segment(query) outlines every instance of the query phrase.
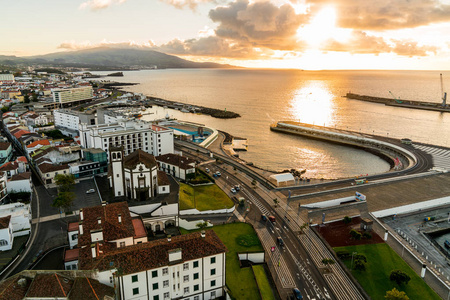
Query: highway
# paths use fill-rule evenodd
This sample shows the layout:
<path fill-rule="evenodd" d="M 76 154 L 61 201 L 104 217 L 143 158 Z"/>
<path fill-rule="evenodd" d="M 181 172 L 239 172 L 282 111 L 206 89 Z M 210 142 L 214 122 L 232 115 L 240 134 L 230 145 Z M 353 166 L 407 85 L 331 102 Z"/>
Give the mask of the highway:
<path fill-rule="evenodd" d="M 266 180 L 258 178 L 253 171 L 235 161 L 228 162 L 232 159 L 217 154 L 224 163 L 218 164 L 214 162 L 201 166 L 208 167 L 212 172 L 220 171 L 222 176 L 216 179 L 216 183 L 231 196 L 233 196 L 230 190 L 236 184 L 241 184 L 241 190 L 234 196 L 243 197 L 247 200 L 248 209 L 244 219 L 253 225 L 267 254 L 266 259 L 282 298 L 290 296 L 293 287 L 299 288 L 305 299 L 366 299 L 347 276 L 338 263 L 326 266 L 321 261 L 326 258 L 335 260 L 333 256 L 312 230 L 306 228 L 303 234 L 300 228 L 307 221 L 300 218 L 297 213 L 291 210 L 282 199 L 280 193 L 266 187 Z M 191 144 L 176 141 L 177 147 L 183 150 L 183 155 L 190 156 L 197 160 L 210 160 L 209 151 Z M 277 221 L 273 224 L 269 221 L 261 221 L 261 214 L 274 215 Z M 279 235 L 284 241 L 284 247 L 280 247 L 276 242 Z M 280 199 L 280 204 L 274 207 L 274 198 Z M 251 182 L 255 179 L 260 182 L 255 188 Z M 232 167 L 239 165 L 236 171 Z M 272 247 L 276 248 L 272 253 Z"/>

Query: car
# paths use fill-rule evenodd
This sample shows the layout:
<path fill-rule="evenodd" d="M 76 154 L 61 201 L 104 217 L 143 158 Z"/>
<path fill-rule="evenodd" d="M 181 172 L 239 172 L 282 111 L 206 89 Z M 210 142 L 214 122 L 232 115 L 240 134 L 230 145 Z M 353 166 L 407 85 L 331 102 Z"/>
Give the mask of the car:
<path fill-rule="evenodd" d="M 221 174 L 218 170 L 215 174 L 219 177 L 221 176 Z"/>
<path fill-rule="evenodd" d="M 205 168 L 205 172 L 208 173 L 210 172 L 210 169 L 209 168 Z"/>
<path fill-rule="evenodd" d="M 277 242 L 282 248 L 284 246 L 284 242 L 282 238 L 280 236 L 278 237 L 277 238 Z"/>
<path fill-rule="evenodd" d="M 240 185 L 235 185 L 234 188 L 236 191 L 240 191 Z"/>
<path fill-rule="evenodd" d="M 231 191 L 234 195 L 236 192 L 237 191 L 233 188 L 231 188 Z"/>
<path fill-rule="evenodd" d="M 273 223 L 277 222 L 276 221 L 275 217 L 271 215 L 271 216 L 268 217 L 269 220 Z"/>
<path fill-rule="evenodd" d="M 86 191 L 86 194 L 95 193 L 95 189 L 90 189 Z"/>
<path fill-rule="evenodd" d="M 262 221 L 267 221 L 267 216 L 264 214 L 262 214 L 261 217 Z"/>
<path fill-rule="evenodd" d="M 303 299 L 303 297 L 299 289 L 297 288 L 293 288 L 293 291 L 294 299 L 301 300 Z"/>

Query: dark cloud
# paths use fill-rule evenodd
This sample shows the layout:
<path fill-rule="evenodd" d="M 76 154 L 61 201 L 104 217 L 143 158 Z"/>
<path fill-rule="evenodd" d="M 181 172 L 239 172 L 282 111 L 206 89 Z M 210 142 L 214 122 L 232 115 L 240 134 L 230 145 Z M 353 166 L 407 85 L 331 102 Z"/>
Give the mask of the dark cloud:
<path fill-rule="evenodd" d="M 436 53 L 437 48 L 432 46 L 420 46 L 417 42 L 406 40 L 391 40 L 387 42 L 384 38 L 380 37 L 372 36 L 367 35 L 365 32 L 355 31 L 350 39 L 344 43 L 334 40 L 330 40 L 320 49 L 326 51 L 330 51 L 347 52 L 356 54 L 369 54 L 392 53 L 403 56 L 425 56 L 431 53 Z"/>
<path fill-rule="evenodd" d="M 297 41 L 297 30 L 306 20 L 305 15 L 297 15 L 294 9 L 291 5 L 287 4 L 278 7 L 269 2 L 257 2 L 250 4 L 245 0 L 240 0 L 231 3 L 227 6 L 219 7 L 210 11 L 209 15 L 212 21 L 219 23 L 215 34 L 220 37 L 233 40 L 241 44 L 248 44 L 257 47 L 263 47 L 275 50 L 292 50 L 297 49 L 301 46 Z"/>
<path fill-rule="evenodd" d="M 307 2 L 312 4 L 312 13 L 318 11 L 325 6 L 331 6 L 335 7 L 337 14 L 337 26 L 345 28 L 350 28 L 364 30 L 388 30 L 405 28 L 409 28 L 436 23 L 450 21 L 450 5 L 445 5 L 439 0 L 363 0 L 311 0 Z"/>

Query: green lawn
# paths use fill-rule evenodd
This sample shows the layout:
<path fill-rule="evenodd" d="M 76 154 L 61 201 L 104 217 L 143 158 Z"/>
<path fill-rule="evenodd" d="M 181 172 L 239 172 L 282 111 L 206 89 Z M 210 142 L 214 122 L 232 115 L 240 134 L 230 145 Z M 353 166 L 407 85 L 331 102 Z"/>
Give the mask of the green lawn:
<path fill-rule="evenodd" d="M 335 251 L 345 250 L 351 253 L 356 251 L 359 254 L 364 254 L 367 258 L 366 271 L 360 271 L 352 270 L 352 273 L 372 299 L 384 299 L 387 290 L 392 290 L 394 287 L 401 291 L 404 291 L 411 300 L 420 299 L 441 299 L 390 247 L 387 244 L 382 243 L 378 244 L 341 247 L 334 248 Z M 395 269 L 399 269 L 408 274 L 411 278 L 410 282 L 406 285 L 399 286 L 395 283 L 389 280 L 390 272 Z M 350 270 L 351 260 L 345 260 L 344 262 Z"/>
<path fill-rule="evenodd" d="M 195 208 L 200 211 L 211 210 L 215 210 L 229 208 L 233 207 L 234 203 L 216 184 L 210 185 L 199 186 L 193 187 L 186 184 L 180 183 L 180 190 L 179 194 L 180 204 L 180 210 L 184 210 L 191 209 Z"/>
<path fill-rule="evenodd" d="M 272 289 L 268 280 L 267 275 L 264 269 L 263 265 L 256 265 L 252 266 L 255 278 L 256 278 L 257 284 L 259 288 L 262 299 L 263 300 L 275 300 L 274 293 L 273 295 Z"/>
<path fill-rule="evenodd" d="M 256 233 L 251 225 L 237 222 L 228 224 L 215 226 L 212 228 L 226 246 L 228 250 L 226 257 L 226 283 L 231 295 L 235 299 L 259 300 L 260 298 L 255 278 L 252 269 L 249 267 L 240 269 L 239 261 L 236 252 L 246 252 L 263 251 L 263 248 L 258 239 L 258 243 L 255 242 Z M 182 234 L 193 232 L 180 229 Z"/>

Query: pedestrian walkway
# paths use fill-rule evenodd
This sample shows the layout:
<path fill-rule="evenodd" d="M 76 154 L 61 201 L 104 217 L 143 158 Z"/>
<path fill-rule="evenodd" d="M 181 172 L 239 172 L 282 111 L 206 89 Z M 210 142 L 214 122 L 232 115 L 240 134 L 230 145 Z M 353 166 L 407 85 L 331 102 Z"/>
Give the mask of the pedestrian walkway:
<path fill-rule="evenodd" d="M 414 144 L 413 145 L 414 148 L 425 152 L 426 153 L 431 155 L 432 157 L 433 165 L 434 167 L 449 171 L 450 169 L 450 149 L 444 149 L 440 147 L 430 146 L 426 145 Z"/>
<path fill-rule="evenodd" d="M 32 219 L 32 224 L 41 223 L 54 220 L 63 218 L 68 217 L 75 215 L 75 212 L 71 213 L 73 214 L 66 215 L 66 213 L 56 214 L 48 216 L 37 218 Z"/>

